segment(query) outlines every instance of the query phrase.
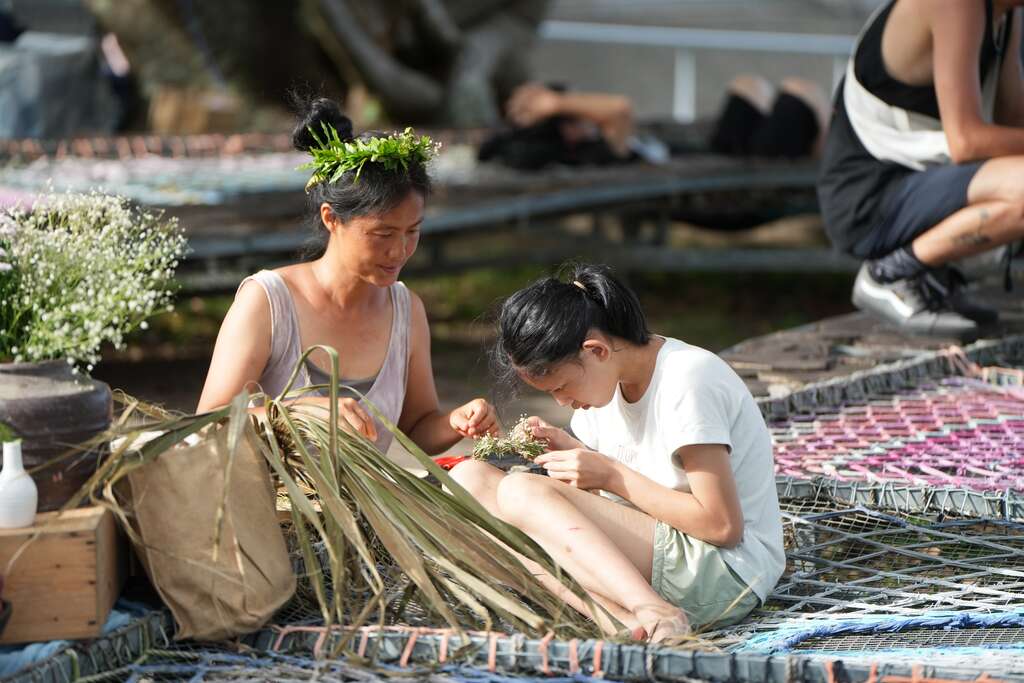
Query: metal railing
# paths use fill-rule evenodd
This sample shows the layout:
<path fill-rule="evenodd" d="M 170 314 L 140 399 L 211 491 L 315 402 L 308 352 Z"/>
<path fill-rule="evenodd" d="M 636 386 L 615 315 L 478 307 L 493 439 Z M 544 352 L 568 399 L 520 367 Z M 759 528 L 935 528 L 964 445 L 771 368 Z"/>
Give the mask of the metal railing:
<path fill-rule="evenodd" d="M 674 48 L 673 95 L 673 118 L 683 122 L 693 121 L 696 117 L 697 79 L 696 53 L 700 50 L 739 52 L 744 51 L 816 55 L 832 57 L 833 88 L 841 78 L 856 37 L 843 35 L 703 29 L 611 24 L 549 20 L 542 23 L 539 29 L 539 36 L 545 40 Z"/>

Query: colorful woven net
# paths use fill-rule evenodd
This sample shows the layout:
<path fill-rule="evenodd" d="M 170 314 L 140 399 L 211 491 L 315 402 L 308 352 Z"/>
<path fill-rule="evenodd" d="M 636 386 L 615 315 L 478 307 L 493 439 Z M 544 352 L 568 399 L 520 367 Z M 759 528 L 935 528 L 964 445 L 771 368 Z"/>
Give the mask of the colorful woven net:
<path fill-rule="evenodd" d="M 647 667 L 695 666 L 702 671 L 713 663 L 731 662 L 723 652 L 842 652 L 844 658 L 899 649 L 921 659 L 929 646 L 937 652 L 958 647 L 958 664 L 972 666 L 982 661 L 990 672 L 1013 666 L 1024 653 L 1019 637 L 1024 631 L 1024 523 L 994 518 L 950 518 L 934 513 L 893 515 L 835 501 L 824 483 L 811 495 L 782 499 L 787 564 L 785 573 L 766 603 L 737 626 L 702 634 L 692 648 L 648 654 L 641 645 L 620 645 L 590 641 L 529 641 L 518 635 L 483 634 L 468 651 L 453 633 L 407 626 L 365 629 L 350 641 L 341 657 L 322 659 L 342 633 L 317 626 L 318 621 L 290 607 L 277 615 L 275 625 L 232 643 L 173 642 L 170 616 L 157 611 L 122 633 L 74 648 L 74 654 L 63 653 L 22 673 L 16 680 L 43 682 L 70 680 L 70 671 L 88 672 L 87 681 L 141 680 L 269 680 L 376 681 L 406 676 L 439 682 L 475 680 L 499 683 L 503 674 L 534 676 L 545 671 L 558 675 L 591 676 L 604 669 L 609 680 L 642 679 Z M 379 651 L 376 664 L 367 669 L 362 657 Z"/>
<path fill-rule="evenodd" d="M 995 612 L 1024 609 L 1024 523 L 997 519 L 944 519 L 938 515 L 898 516 L 861 508 L 846 508 L 827 500 L 796 500 L 783 502 L 784 533 L 787 552 L 787 570 L 760 612 L 759 627 L 783 617 L 820 618 L 877 615 L 921 615 L 938 611 Z"/>
<path fill-rule="evenodd" d="M 112 637 L 79 645 L 21 673 L 17 681 L 65 681 L 87 672 L 86 680 L 282 680 L 377 681 L 406 676 L 443 683 L 454 681 L 501 683 L 507 675 L 572 675 L 577 681 L 600 675 L 612 680 L 672 679 L 735 680 L 741 683 L 769 680 L 838 680 L 830 668 L 826 677 L 794 664 L 789 654 L 814 654 L 842 660 L 848 674 L 867 657 L 871 668 L 848 680 L 919 681 L 996 675 L 1014 681 L 1024 669 L 1024 516 L 996 504 L 1024 486 L 1024 376 L 1017 374 L 989 382 L 963 377 L 934 380 L 906 389 L 867 392 L 871 397 L 833 409 L 819 408 L 772 422 L 786 550 L 786 571 L 764 605 L 735 627 L 702 633 L 701 642 L 690 649 L 647 651 L 640 645 L 587 641 L 527 640 L 515 634 L 475 634 L 473 644 L 430 628 L 427 612 L 352 640 L 339 658 L 323 657 L 342 634 L 317 625 L 316 610 L 297 602 L 277 614 L 274 625 L 230 644 L 174 643 L 169 615 L 158 611 Z M 930 664 L 932 676 L 890 677 L 875 672 L 902 658 Z M 765 654 L 778 655 L 773 673 L 767 675 Z M 404 591 L 401 577 L 395 576 L 396 591 Z M 364 667 L 376 647 L 373 666 Z"/>
<path fill-rule="evenodd" d="M 796 414 L 770 424 L 778 474 L 795 477 L 829 477 L 844 481 L 899 482 L 940 487 L 959 487 L 977 491 L 1024 490 L 1024 392 L 1016 388 L 999 387 L 974 379 L 954 377 L 862 403 L 808 414 Z"/>

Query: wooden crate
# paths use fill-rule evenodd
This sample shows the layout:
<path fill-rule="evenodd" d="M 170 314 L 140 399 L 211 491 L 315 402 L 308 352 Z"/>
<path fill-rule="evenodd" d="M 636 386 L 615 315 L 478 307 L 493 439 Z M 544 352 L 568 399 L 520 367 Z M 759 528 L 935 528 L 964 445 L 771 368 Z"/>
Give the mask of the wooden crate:
<path fill-rule="evenodd" d="M 88 507 L 62 513 L 52 512 L 38 514 L 34 527 L 19 529 L 0 529 L 0 571 L 28 538 L 39 531 L 39 536 L 23 550 L 4 581 L 3 598 L 13 605 L 12 617 L 0 636 L 0 643 L 18 643 L 59 639 L 78 639 L 98 636 L 123 585 L 127 553 L 126 539 L 118 528 L 112 513 L 101 507 Z"/>

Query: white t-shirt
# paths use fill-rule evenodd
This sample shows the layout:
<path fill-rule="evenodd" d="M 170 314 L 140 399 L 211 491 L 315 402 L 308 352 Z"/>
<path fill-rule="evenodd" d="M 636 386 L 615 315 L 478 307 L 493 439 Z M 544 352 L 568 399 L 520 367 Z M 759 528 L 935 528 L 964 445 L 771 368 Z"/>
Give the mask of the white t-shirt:
<path fill-rule="evenodd" d="M 771 438 L 763 418 L 749 390 L 735 372 L 713 352 L 667 337 L 658 354 L 650 386 L 636 403 L 625 402 L 619 387 L 608 406 L 574 411 L 570 427 L 578 439 L 592 449 L 613 458 L 663 486 L 682 491 L 690 491 L 686 473 L 675 451 L 684 446 L 698 444 L 721 444 L 727 447 L 744 520 L 743 540 L 733 549 L 721 548 L 723 559 L 764 602 L 784 570 L 785 560 L 780 509 L 776 492 Z"/>

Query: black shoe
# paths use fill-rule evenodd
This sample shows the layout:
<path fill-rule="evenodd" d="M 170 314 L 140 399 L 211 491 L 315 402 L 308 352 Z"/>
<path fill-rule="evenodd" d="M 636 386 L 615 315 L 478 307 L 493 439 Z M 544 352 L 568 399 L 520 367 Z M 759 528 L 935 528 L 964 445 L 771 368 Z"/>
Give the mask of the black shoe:
<path fill-rule="evenodd" d="M 918 334 L 945 335 L 960 337 L 975 335 L 978 331 L 978 326 L 974 321 L 951 309 L 943 298 L 932 288 L 925 285 L 922 277 L 899 280 L 889 283 L 878 282 L 870 274 L 869 266 L 866 262 L 861 267 L 856 279 L 851 299 L 858 308 L 895 324 L 909 332 Z"/>
<path fill-rule="evenodd" d="M 966 279 L 959 271 L 952 267 L 944 266 L 930 271 L 923 276 L 924 285 L 935 291 L 936 295 L 947 303 L 950 309 L 958 313 L 982 326 L 992 326 L 999 322 L 999 314 L 998 310 L 978 303 L 968 298 L 966 290 Z"/>

